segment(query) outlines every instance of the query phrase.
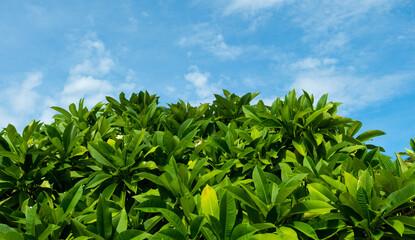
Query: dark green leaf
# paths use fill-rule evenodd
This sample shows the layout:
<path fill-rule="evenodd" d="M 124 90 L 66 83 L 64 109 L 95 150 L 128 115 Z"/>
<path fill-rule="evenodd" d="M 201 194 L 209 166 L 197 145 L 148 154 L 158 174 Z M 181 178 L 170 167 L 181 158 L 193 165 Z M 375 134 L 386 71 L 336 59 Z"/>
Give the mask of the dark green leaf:
<path fill-rule="evenodd" d="M 97 226 L 98 234 L 106 239 L 110 239 L 112 235 L 113 230 L 112 223 L 111 212 L 107 202 L 104 197 L 100 195 L 96 211 L 97 221 Z"/>
<path fill-rule="evenodd" d="M 222 239 L 228 239 L 230 236 L 235 223 L 237 212 L 236 205 L 234 200 L 228 191 L 225 191 L 225 193 L 222 197 L 220 201 L 220 222 L 222 226 L 223 230 L 223 234 Z"/>

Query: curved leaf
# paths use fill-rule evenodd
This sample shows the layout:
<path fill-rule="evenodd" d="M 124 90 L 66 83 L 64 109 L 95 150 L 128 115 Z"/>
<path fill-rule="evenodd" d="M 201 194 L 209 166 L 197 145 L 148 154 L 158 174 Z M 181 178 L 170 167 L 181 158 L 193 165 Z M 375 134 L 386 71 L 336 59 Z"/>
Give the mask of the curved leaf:
<path fill-rule="evenodd" d="M 391 203 L 389 207 L 386 209 L 384 214 L 386 215 L 390 213 L 395 209 L 404 203 L 410 200 L 411 199 L 415 198 L 415 183 L 412 183 L 390 194 L 386 199 L 390 199 Z"/>
<path fill-rule="evenodd" d="M 358 140 L 362 142 L 369 140 L 372 138 L 383 135 L 387 134 L 386 133 L 382 131 L 378 130 L 371 130 L 367 131 L 361 134 L 357 137 L 355 138 Z"/>
<path fill-rule="evenodd" d="M 253 234 L 257 231 L 257 229 L 251 225 L 240 223 L 242 224 L 237 225 L 232 232 L 230 239 L 231 240 L 247 240 L 251 238 Z"/>
<path fill-rule="evenodd" d="M 186 239 L 184 235 L 179 231 L 175 229 L 167 228 L 165 229 L 160 231 L 153 235 L 152 240 L 181 240 Z"/>
<path fill-rule="evenodd" d="M 237 212 L 236 205 L 234 200 L 228 191 L 225 191 L 225 193 L 222 197 L 220 201 L 220 222 L 222 226 L 223 230 L 223 238 L 221 239 L 228 239 L 230 236 L 235 223 Z"/>
<path fill-rule="evenodd" d="M 106 239 L 110 239 L 112 235 L 112 229 L 113 231 L 111 213 L 108 204 L 104 197 L 100 195 L 96 211 L 97 221 L 97 226 L 98 234 Z"/>
<path fill-rule="evenodd" d="M 252 176 L 252 180 L 253 178 L 255 188 L 258 195 L 261 200 L 267 205 L 270 203 L 270 188 L 268 182 L 264 173 L 261 168 L 258 168 L 258 166 L 256 166 L 253 171 Z"/>
<path fill-rule="evenodd" d="M 127 230 L 120 233 L 114 240 L 142 240 L 148 238 L 152 236 L 151 234 L 143 231 L 133 229 L 131 230 Z"/>
<path fill-rule="evenodd" d="M 204 215 L 207 216 L 211 215 L 219 219 L 219 210 L 218 199 L 215 190 L 208 185 L 206 185 L 201 194 L 201 210 Z"/>
<path fill-rule="evenodd" d="M 177 214 L 172 211 L 165 209 L 159 209 L 160 211 L 167 220 L 174 226 L 176 230 L 180 231 L 181 234 L 186 235 L 187 235 L 187 230 L 181 219 Z"/>
<path fill-rule="evenodd" d="M 316 240 L 320 240 L 319 239 L 316 233 L 312 227 L 306 223 L 297 221 L 294 221 L 292 224 L 293 227 L 306 235 L 311 238 Z"/>

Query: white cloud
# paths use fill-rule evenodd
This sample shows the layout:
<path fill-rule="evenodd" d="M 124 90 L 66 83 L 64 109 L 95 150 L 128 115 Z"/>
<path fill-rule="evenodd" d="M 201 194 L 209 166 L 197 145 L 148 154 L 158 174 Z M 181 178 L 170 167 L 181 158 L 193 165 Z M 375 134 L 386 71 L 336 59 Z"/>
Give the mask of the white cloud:
<path fill-rule="evenodd" d="M 250 88 L 256 88 L 257 86 L 258 81 L 255 80 L 251 78 L 244 78 L 242 82 L 245 83 L 243 84 Z"/>
<path fill-rule="evenodd" d="M 255 30 L 258 24 L 262 24 L 270 19 L 274 19 L 269 16 L 280 14 L 288 15 L 287 19 L 304 30 L 304 34 L 302 40 L 306 43 L 310 43 L 310 47 L 317 53 L 321 55 L 335 53 L 339 51 L 347 51 L 346 46 L 360 35 L 375 28 L 379 28 L 382 17 L 401 2 L 400 0 L 350 0 L 346 1 L 318 0 L 313 1 L 309 0 L 296 1 L 292 0 L 237 0 L 225 1 L 217 0 L 216 6 L 225 16 L 231 14 L 237 14 L 241 17 L 250 21 L 250 30 Z"/>
<path fill-rule="evenodd" d="M 346 33 L 342 32 L 340 33 L 334 34 L 327 37 L 319 40 L 319 44 L 316 44 L 314 48 L 315 48 L 315 51 L 321 54 L 338 53 L 347 50 L 345 47 L 350 41 L 350 38 Z"/>
<path fill-rule="evenodd" d="M 226 43 L 224 38 L 222 34 L 217 32 L 213 30 L 206 24 L 196 24 L 187 36 L 183 37 L 179 40 L 178 45 L 184 47 L 188 47 L 199 46 L 204 50 L 222 59 L 234 59 L 243 53 L 243 49 L 238 46 L 233 46 Z"/>
<path fill-rule="evenodd" d="M 126 72 L 125 82 L 113 82 L 109 80 L 112 72 L 114 71 L 116 66 L 110 52 L 106 48 L 104 43 L 92 35 L 81 41 L 75 54 L 80 63 L 73 66 L 69 71 L 68 79 L 59 94 L 55 95 L 55 99 L 46 101 L 48 108 L 44 108 L 41 114 L 41 120 L 45 122 L 52 122 L 51 117 L 56 113 L 48 107 L 52 106 L 58 106 L 66 108 L 72 103 L 77 104 L 81 98 L 85 98 L 85 106 L 92 107 L 99 102 L 104 102 L 106 96 L 113 96 L 122 91 L 129 93 L 135 89 L 137 80 L 134 71 L 130 69 Z"/>
<path fill-rule="evenodd" d="M 331 30 L 340 30 L 343 28 L 347 28 L 356 23 L 363 18 L 367 17 L 368 14 L 380 14 L 388 11 L 395 5 L 397 1 L 391 0 L 359 0 L 339 1 L 321 0 L 319 1 L 299 1 L 292 5 L 295 10 L 293 12 L 295 21 L 309 31 L 317 35 L 322 33 L 326 33 Z"/>
<path fill-rule="evenodd" d="M 324 65 L 325 61 L 332 64 L 336 62 L 335 60 L 323 60 L 308 58 L 290 65 L 297 68 L 298 73 L 294 77 L 294 81 L 288 87 L 288 89 L 295 89 L 300 92 L 304 90 L 315 95 L 316 99 L 328 92 L 330 101 L 336 101 L 344 103 L 340 109 L 342 114 L 348 114 L 352 112 L 363 108 L 373 104 L 379 104 L 404 92 L 408 89 L 404 85 L 415 78 L 414 74 L 400 73 L 385 75 L 377 78 L 373 77 L 359 76 L 345 69 L 340 69 L 333 65 Z M 311 62 L 315 64 L 306 64 Z"/>
<path fill-rule="evenodd" d="M 169 94 L 176 92 L 176 88 L 172 86 L 167 86 L 166 88 Z"/>
<path fill-rule="evenodd" d="M 97 79 L 91 76 L 75 75 L 77 76 L 70 76 L 61 94 L 61 98 L 60 100 L 61 104 L 68 105 L 71 103 L 78 102 L 80 98 L 87 96 L 94 99 L 100 98 L 102 102 L 105 98 L 105 96 L 111 93 L 114 87 L 109 81 Z"/>
<path fill-rule="evenodd" d="M 205 73 L 200 72 L 197 66 L 191 66 L 190 68 L 190 72 L 183 77 L 192 84 L 188 87 L 192 89 L 195 89 L 197 96 L 201 101 L 206 102 L 210 102 L 213 98 L 213 94 L 219 92 L 218 88 L 217 90 L 216 84 L 209 83 L 208 78 L 210 77 L 210 73 L 207 72 Z"/>
<path fill-rule="evenodd" d="M 274 7 L 278 4 L 283 2 L 286 0 L 254 0 L 256 1 L 250 0 L 231 0 L 227 6 L 225 7 L 224 12 L 225 15 L 237 12 L 247 13 L 255 13 L 260 10 L 269 8 Z"/>
<path fill-rule="evenodd" d="M 82 63 L 78 64 L 70 70 L 70 75 L 87 75 L 102 76 L 108 74 L 110 70 L 115 66 L 114 61 L 112 60 L 110 52 L 105 49 L 105 44 L 99 40 L 95 40 L 87 39 L 82 42 L 79 47 L 78 54 L 82 59 L 83 57 Z"/>
<path fill-rule="evenodd" d="M 294 70 L 317 69 L 323 66 L 329 66 L 334 64 L 337 63 L 337 59 L 329 58 L 320 59 L 309 57 L 306 58 L 301 60 L 300 60 L 290 65 L 290 67 Z"/>
<path fill-rule="evenodd" d="M 27 73 L 23 81 L 19 82 L 19 81 L 13 83 L 8 86 L 0 91 L 0 100 L 3 104 L 0 108 L 0 127 L 5 127 L 9 124 L 13 124 L 16 128 L 20 129 L 25 123 L 25 122 L 29 116 L 33 115 L 43 107 L 44 107 L 43 100 L 43 96 L 41 97 L 36 88 L 42 84 L 43 74 L 42 72 L 37 71 L 33 72 Z"/>
<path fill-rule="evenodd" d="M 65 107 L 72 103 L 77 103 L 80 99 L 86 97 L 85 101 L 86 105 L 92 105 L 105 100 L 105 96 L 111 94 L 116 89 L 111 82 L 102 78 L 109 74 L 114 67 L 114 62 L 109 51 L 106 50 L 105 45 L 102 41 L 95 39 L 85 39 L 80 46 L 82 47 L 79 51 L 79 55 L 85 57 L 81 61 L 82 63 L 76 65 L 70 69 L 68 79 L 60 95 L 59 104 L 65 106 Z"/>
<path fill-rule="evenodd" d="M 29 113 L 33 112 L 35 106 L 38 99 L 39 99 L 39 95 L 35 88 L 41 85 L 43 76 L 42 72 L 35 72 L 31 73 L 28 73 L 25 80 L 20 84 L 16 86 L 11 87 L 6 93 L 8 97 L 9 101 L 15 112 Z"/>
<path fill-rule="evenodd" d="M 290 5 L 292 21 L 304 29 L 303 41 L 311 44 L 311 46 L 316 53 L 323 54 L 339 53 L 339 51 L 348 51 L 348 44 L 362 34 L 366 35 L 370 31 L 380 26 L 378 21 L 396 5 L 398 1 L 392 0 L 356 0 L 342 1 L 321 0 L 317 1 L 298 1 Z"/>

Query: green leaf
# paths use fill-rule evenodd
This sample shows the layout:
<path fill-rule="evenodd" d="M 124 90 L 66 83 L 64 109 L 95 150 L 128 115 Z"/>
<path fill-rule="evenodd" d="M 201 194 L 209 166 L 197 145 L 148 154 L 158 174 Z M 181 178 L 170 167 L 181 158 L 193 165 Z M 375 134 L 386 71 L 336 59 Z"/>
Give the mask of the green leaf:
<path fill-rule="evenodd" d="M 95 142 L 89 142 L 88 145 L 88 149 L 92 157 L 97 161 L 105 166 L 111 167 L 111 168 L 115 169 L 115 166 L 106 158 L 108 158 L 105 153 L 105 149 L 103 149 L 101 145 L 100 147 L 99 144 Z M 107 144 L 106 142 L 102 142 L 103 144 Z"/>
<path fill-rule="evenodd" d="M 125 208 L 123 208 L 120 213 L 120 219 L 118 223 L 116 228 L 116 232 L 119 233 L 126 231 L 128 226 L 128 216 L 126 211 Z"/>
<path fill-rule="evenodd" d="M 207 216 L 211 215 L 219 219 L 219 210 L 218 199 L 215 190 L 208 185 L 206 185 L 201 194 L 201 210 L 204 215 Z"/>
<path fill-rule="evenodd" d="M 298 202 L 291 210 L 290 214 L 306 213 L 321 213 L 321 214 L 330 212 L 332 209 L 336 209 L 333 206 L 328 203 L 324 201 L 318 200 L 305 200 L 307 201 Z"/>
<path fill-rule="evenodd" d="M 290 238 L 284 238 L 284 239 L 280 236 L 274 233 L 264 233 L 262 234 L 256 234 L 253 236 L 252 236 L 251 240 L 298 240 L 298 238 L 288 239 Z"/>
<path fill-rule="evenodd" d="M 350 127 L 349 128 L 347 132 L 347 135 L 351 137 L 352 137 L 359 131 L 362 126 L 362 123 L 359 121 L 354 121 Z"/>
<path fill-rule="evenodd" d="M 72 115 L 66 110 L 62 108 L 56 106 L 52 106 L 51 109 L 53 109 L 58 112 L 65 116 L 66 118 L 71 119 Z"/>
<path fill-rule="evenodd" d="M 102 237 L 88 230 L 87 231 L 87 227 L 75 219 L 73 218 L 70 219 L 71 223 L 72 224 L 70 224 L 72 232 L 75 237 L 86 236 L 88 236 L 88 239 L 93 238 L 91 239 L 101 240 L 105 240 Z"/>
<path fill-rule="evenodd" d="M 143 158 L 145 158 L 150 154 L 156 151 L 156 149 L 160 146 L 155 146 L 153 147 L 145 154 Z"/>
<path fill-rule="evenodd" d="M 196 206 L 196 204 L 193 196 L 189 195 L 188 195 L 180 198 L 180 203 L 183 209 L 184 214 L 190 219 L 192 218 L 192 214 Z"/>
<path fill-rule="evenodd" d="M 220 222 L 224 231 L 223 230 L 223 234 L 222 239 L 228 239 L 230 236 L 235 223 L 237 212 L 236 205 L 234 200 L 228 191 L 225 191 L 225 193 L 222 197 L 220 201 Z"/>
<path fill-rule="evenodd" d="M 406 164 L 403 160 L 400 154 L 396 153 L 395 154 L 396 156 L 402 171 L 404 174 L 408 169 L 408 168 Z"/>
<path fill-rule="evenodd" d="M 145 201 L 138 205 L 137 208 L 138 209 L 142 211 L 149 212 L 160 212 L 160 209 L 163 208 L 167 208 L 166 202 L 163 200 L 158 198 L 154 198 Z"/>
<path fill-rule="evenodd" d="M 246 105 L 242 107 L 244 113 L 249 117 L 260 123 L 261 121 L 261 120 L 258 116 L 256 108 L 253 106 Z"/>
<path fill-rule="evenodd" d="M 356 199 L 361 209 L 363 214 L 362 216 L 365 220 L 366 218 L 368 222 L 371 223 L 373 219 L 368 205 L 369 204 L 369 200 L 365 188 L 361 187 L 357 189 Z"/>
<path fill-rule="evenodd" d="M 294 191 L 299 187 L 301 183 L 299 182 L 298 182 L 294 184 L 289 186 L 290 187 L 284 187 L 279 189 L 278 194 L 276 198 L 276 203 L 283 203 L 292 193 Z"/>
<path fill-rule="evenodd" d="M 320 175 L 320 177 L 333 187 L 341 191 L 342 192 L 346 192 L 347 190 L 345 185 L 338 180 L 332 178 L 332 177 L 325 175 Z"/>
<path fill-rule="evenodd" d="M 231 152 L 227 143 L 224 139 L 220 138 L 216 139 L 212 139 L 211 145 L 212 145 L 218 148 L 227 153 L 231 154 Z"/>
<path fill-rule="evenodd" d="M 61 142 L 61 136 L 59 132 L 53 127 L 49 125 L 45 125 L 45 127 L 46 133 L 49 138 L 58 138 Z"/>
<path fill-rule="evenodd" d="M 307 117 L 305 125 L 305 127 L 308 126 L 316 119 L 321 115 L 326 112 L 331 108 L 334 106 L 332 105 L 334 104 L 330 103 L 328 104 L 323 108 L 315 111 L 308 117 Z"/>
<path fill-rule="evenodd" d="M 26 233 L 32 235 L 32 236 L 36 236 L 36 220 L 38 217 L 36 213 L 37 211 L 37 204 L 36 204 L 32 206 L 26 206 L 25 214 L 26 216 L 25 222 L 26 228 Z"/>
<path fill-rule="evenodd" d="M 415 219 L 413 217 L 405 216 L 393 216 L 395 217 L 391 217 L 386 220 L 394 220 L 399 221 L 403 223 L 405 223 L 403 224 L 412 228 L 415 228 Z"/>
<path fill-rule="evenodd" d="M 200 231 L 202 226 L 202 221 L 204 220 L 204 216 L 198 216 L 193 219 L 192 220 L 190 224 L 190 230 L 191 236 L 193 239 L 196 238 Z"/>
<path fill-rule="evenodd" d="M 256 228 L 249 224 L 246 224 L 242 223 L 238 225 L 237 225 L 232 232 L 230 239 L 231 240 L 246 240 L 250 239 L 257 230 Z"/>
<path fill-rule="evenodd" d="M 384 215 L 385 214 L 386 215 L 390 213 L 395 209 L 404 203 L 415 197 L 415 183 L 411 183 L 406 186 L 392 193 L 387 197 L 391 202 L 390 206 L 386 208 Z"/>
<path fill-rule="evenodd" d="M 6 233 L 11 231 L 13 232 L 17 232 L 16 229 L 9 226 L 5 224 L 1 223 L 0 224 L 0 233 Z"/>
<path fill-rule="evenodd" d="M 11 152 L 7 151 L 0 150 L 0 156 L 2 156 L 7 157 L 16 162 L 24 163 L 24 161 L 25 161 L 23 156 L 20 156 Z"/>
<path fill-rule="evenodd" d="M 188 119 L 181 124 L 178 130 L 178 134 L 177 132 L 179 138 L 182 138 L 183 136 L 183 134 L 189 127 L 193 122 L 193 118 L 189 118 L 191 119 Z"/>
<path fill-rule="evenodd" d="M 221 224 L 217 218 L 211 215 L 207 216 L 208 222 L 209 223 L 204 226 L 210 226 L 210 230 L 212 230 L 215 234 L 217 236 L 220 238 L 220 236 L 223 236 L 223 228 Z"/>
<path fill-rule="evenodd" d="M 349 154 L 358 150 L 362 149 L 366 149 L 366 146 L 364 145 L 356 145 L 358 146 L 354 146 L 346 147 L 342 149 L 341 148 L 341 152 L 345 152 Z"/>
<path fill-rule="evenodd" d="M 292 143 L 295 148 L 298 152 L 299 153 L 303 156 L 307 156 L 306 148 L 305 147 L 303 143 L 297 143 L 296 141 L 292 141 Z"/>
<path fill-rule="evenodd" d="M 366 171 L 361 172 L 361 174 L 358 181 L 357 188 L 359 188 L 362 186 L 366 191 L 370 198 L 371 194 L 371 193 L 373 186 L 373 182 L 370 174 L 368 169 L 364 170 Z"/>
<path fill-rule="evenodd" d="M 243 203 L 251 207 L 251 208 L 255 208 L 256 204 L 255 203 L 252 199 L 246 192 L 245 190 L 235 186 L 227 186 L 226 189 L 237 199 Z"/>
<path fill-rule="evenodd" d="M 60 228 L 61 227 L 56 225 L 50 224 L 49 224 L 47 228 L 39 235 L 38 240 L 47 240 L 50 234 L 51 234 L 56 230 Z"/>
<path fill-rule="evenodd" d="M 357 137 L 355 138 L 358 140 L 362 142 L 369 140 L 372 138 L 383 135 L 387 134 L 386 133 L 382 131 L 378 130 L 371 130 L 367 131 L 361 134 Z"/>
<path fill-rule="evenodd" d="M 270 203 L 270 188 L 268 182 L 262 169 L 257 166 L 256 166 L 253 171 L 252 176 L 254 183 L 255 188 L 258 195 L 261 200 L 267 205 Z"/>
<path fill-rule="evenodd" d="M 148 238 L 152 236 L 151 234 L 143 231 L 132 229 L 131 230 L 127 230 L 120 233 L 114 240 L 142 240 Z"/>
<path fill-rule="evenodd" d="M 347 172 L 344 172 L 345 184 L 349 193 L 354 197 L 356 197 L 358 186 L 358 180 L 351 174 Z"/>
<path fill-rule="evenodd" d="M 112 224 L 111 212 L 110 210 L 107 202 L 104 197 L 100 195 L 96 211 L 97 221 L 97 226 L 98 234 L 106 239 L 110 239 L 112 235 L 112 229 L 113 231 Z"/>
<path fill-rule="evenodd" d="M 172 211 L 165 209 L 161 208 L 160 211 L 167 220 L 174 226 L 176 230 L 180 231 L 183 235 L 187 235 L 187 230 L 181 219 L 177 214 Z"/>
<path fill-rule="evenodd" d="M 328 94 L 323 94 L 325 95 L 322 95 L 317 104 L 316 109 L 320 109 L 325 106 L 327 102 Z"/>
<path fill-rule="evenodd" d="M 90 180 L 86 186 L 86 189 L 94 188 L 95 187 L 102 183 L 104 181 L 112 177 L 112 175 L 104 173 L 105 172 L 98 172 L 98 174 L 97 174 Z"/>
<path fill-rule="evenodd" d="M 403 222 L 402 222 L 399 220 L 387 219 L 386 222 L 399 233 L 399 234 L 402 238 L 402 236 L 405 230 L 405 226 L 404 226 Z"/>
<path fill-rule="evenodd" d="M 82 184 L 86 181 L 84 180 L 80 182 L 79 182 L 67 192 L 64 196 L 60 205 L 65 213 L 72 213 L 81 198 L 83 193 L 83 189 Z"/>
<path fill-rule="evenodd" d="M 320 240 L 319 239 L 316 233 L 313 228 L 308 224 L 303 222 L 295 221 L 292 224 L 293 227 L 303 233 L 307 236 L 313 239 L 318 240 Z"/>
<path fill-rule="evenodd" d="M 160 231 L 153 235 L 152 240 L 181 240 L 186 239 L 184 235 L 179 231 L 175 229 L 167 228 Z"/>
<path fill-rule="evenodd" d="M 214 177 L 218 174 L 222 172 L 221 170 L 214 170 L 206 174 L 199 178 L 199 179 L 196 184 L 193 188 L 191 192 L 192 195 L 196 193 L 200 188 L 203 184 L 204 184 L 209 180 Z"/>
<path fill-rule="evenodd" d="M 210 228 L 206 227 L 202 227 L 201 230 L 202 233 L 204 238 L 207 240 L 216 240 L 218 239 Z"/>
<path fill-rule="evenodd" d="M 245 185 L 242 184 L 240 185 L 254 202 L 257 207 L 256 209 L 259 209 L 261 214 L 265 217 L 268 211 L 268 208 L 251 189 Z"/>
<path fill-rule="evenodd" d="M 311 183 L 307 185 L 308 190 L 309 190 L 310 199 L 314 200 L 318 200 L 327 201 L 325 202 L 331 201 L 334 203 L 335 203 L 339 200 L 338 199 L 332 191 L 328 188 L 322 184 L 318 183 Z"/>
<path fill-rule="evenodd" d="M 24 234 L 17 232 L 11 231 L 6 233 L 3 235 L 4 234 L 0 234 L 0 238 L 6 240 L 32 240 L 33 238 L 37 239 L 36 238 L 29 235 L 22 235 Z"/>
<path fill-rule="evenodd" d="M 71 153 L 70 158 L 77 156 L 81 156 L 86 152 L 89 150 L 85 147 L 83 146 L 77 146 L 75 147 L 74 147 Z"/>

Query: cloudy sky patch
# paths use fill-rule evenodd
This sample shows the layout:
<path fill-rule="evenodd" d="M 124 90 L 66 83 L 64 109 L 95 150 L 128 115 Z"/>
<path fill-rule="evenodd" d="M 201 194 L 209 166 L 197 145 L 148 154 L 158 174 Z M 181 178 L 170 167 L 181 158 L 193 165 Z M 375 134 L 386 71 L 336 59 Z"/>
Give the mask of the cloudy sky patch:
<path fill-rule="evenodd" d="M 269 0 L 249 1 L 245 0 L 181 1 L 121 1 L 117 2 L 77 1 L 67 2 L 39 2 L 13 1 L 5 2 L 0 9 L 0 89 L 0 128 L 12 123 L 20 130 L 34 118 L 50 123 L 54 114 L 51 105 L 67 108 L 70 103 L 78 103 L 80 98 L 84 98 L 88 107 L 105 100 L 107 95 L 117 98 L 121 90 L 129 94 L 143 90 L 159 95 L 161 104 L 173 103 L 181 99 L 195 105 L 214 99 L 213 94 L 220 94 L 225 89 L 241 95 L 248 92 L 262 92 L 257 98 L 271 104 L 276 97 L 282 97 L 293 88 L 300 94 L 304 89 L 317 97 L 329 92 L 329 100 L 344 102 L 338 113 L 362 121 L 366 130 L 373 129 L 385 130 L 388 135 L 378 138 L 390 155 L 395 151 L 402 151 L 414 134 L 413 121 L 399 121 L 399 118 L 415 119 L 415 112 L 407 109 L 415 105 L 413 94 L 415 90 L 415 20 L 413 16 L 415 5 L 412 1 L 400 0 L 353 0 L 349 1 L 309 0 Z"/>

